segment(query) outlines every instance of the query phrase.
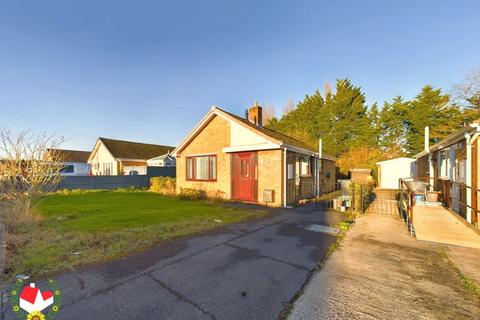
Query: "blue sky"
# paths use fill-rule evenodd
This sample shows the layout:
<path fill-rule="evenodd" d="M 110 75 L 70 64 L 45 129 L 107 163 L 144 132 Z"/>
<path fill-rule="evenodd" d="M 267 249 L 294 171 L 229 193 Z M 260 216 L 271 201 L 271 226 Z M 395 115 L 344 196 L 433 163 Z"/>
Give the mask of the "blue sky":
<path fill-rule="evenodd" d="M 15 130 L 26 128 L 63 135 L 67 140 L 64 147 L 90 150 L 98 136 L 164 144 L 177 144 L 213 104 L 239 114 L 255 100 L 268 105 L 274 105 L 279 113 L 290 98 L 298 102 L 307 94 L 340 77 L 348 77 L 365 92 L 369 103 L 386 101 L 397 95 L 411 98 L 426 84 L 448 89 L 471 68 L 480 64 L 480 1 L 317 1 L 216 1 L 100 1 L 0 0 L 0 126 Z"/>

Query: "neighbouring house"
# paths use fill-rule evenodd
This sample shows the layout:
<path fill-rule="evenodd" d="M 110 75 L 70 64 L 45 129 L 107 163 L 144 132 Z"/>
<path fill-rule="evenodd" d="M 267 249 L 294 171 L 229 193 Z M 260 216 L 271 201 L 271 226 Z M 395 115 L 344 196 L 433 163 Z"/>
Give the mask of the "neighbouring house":
<path fill-rule="evenodd" d="M 417 177 L 426 179 L 431 185 L 434 190 L 441 191 L 448 194 L 447 205 L 466 219 L 468 222 L 478 226 L 478 222 L 480 217 L 476 210 L 480 207 L 478 194 L 480 170 L 478 163 L 480 154 L 479 143 L 478 139 L 480 135 L 480 120 L 477 120 L 454 133 L 437 143 L 431 146 L 429 144 L 429 131 L 427 126 L 425 129 L 425 150 L 415 156 L 416 160 L 416 165 Z M 447 186 L 446 190 L 442 190 Z"/>
<path fill-rule="evenodd" d="M 92 166 L 92 175 L 146 175 L 147 171 L 148 161 L 163 155 L 167 155 L 175 148 L 171 146 L 158 145 L 127 141 L 102 138 L 98 138 L 94 148 L 90 155 L 88 162 Z"/>
<path fill-rule="evenodd" d="M 405 178 L 416 176 L 416 168 L 415 163 L 417 159 L 405 157 L 400 157 L 382 161 L 376 163 L 378 168 L 377 175 L 378 187 L 382 189 L 399 189 L 399 180 Z"/>
<path fill-rule="evenodd" d="M 169 153 L 163 155 L 147 160 L 147 165 L 151 167 L 175 167 L 176 165 L 176 159 Z"/>
<path fill-rule="evenodd" d="M 204 191 L 209 195 L 222 197 L 226 199 L 260 203 L 272 206 L 288 206 L 302 199 L 310 198 L 335 189 L 336 175 L 335 158 L 321 152 L 298 140 L 262 126 L 262 107 L 255 105 L 246 112 L 245 119 L 216 107 L 212 107 L 208 112 L 173 152 L 177 160 L 177 193 L 183 188 L 191 188 Z"/>
<path fill-rule="evenodd" d="M 71 150 L 59 149 L 48 149 L 47 152 L 55 152 L 58 157 L 63 160 L 62 162 L 63 166 L 60 171 L 61 176 L 86 176 L 91 175 L 91 169 L 88 159 L 90 155 L 90 152 L 86 151 Z"/>

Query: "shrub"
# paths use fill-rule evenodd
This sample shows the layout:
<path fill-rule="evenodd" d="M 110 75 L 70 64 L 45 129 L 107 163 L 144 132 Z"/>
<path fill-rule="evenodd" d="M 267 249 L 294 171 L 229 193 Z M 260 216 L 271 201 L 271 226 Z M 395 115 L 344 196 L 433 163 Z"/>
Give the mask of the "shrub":
<path fill-rule="evenodd" d="M 364 212 L 368 206 L 371 199 L 371 194 L 374 189 L 374 183 L 361 183 L 351 182 L 349 189 L 349 193 L 351 197 L 351 209 L 356 212 Z"/>
<path fill-rule="evenodd" d="M 183 200 L 201 200 L 206 198 L 206 192 L 202 190 L 198 190 L 189 188 L 181 188 L 180 195 L 179 193 L 179 198 Z"/>
<path fill-rule="evenodd" d="M 155 192 L 166 195 L 171 195 L 175 194 L 176 190 L 176 179 L 171 177 L 154 177 L 150 179 L 150 191 Z"/>

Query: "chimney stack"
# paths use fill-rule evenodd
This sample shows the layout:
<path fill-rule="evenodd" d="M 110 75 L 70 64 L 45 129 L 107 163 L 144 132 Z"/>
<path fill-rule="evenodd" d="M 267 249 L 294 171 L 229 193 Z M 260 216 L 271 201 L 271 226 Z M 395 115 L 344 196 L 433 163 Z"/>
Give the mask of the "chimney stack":
<path fill-rule="evenodd" d="M 424 143 L 424 151 L 428 153 L 429 153 L 430 149 L 429 148 L 429 126 L 425 126 Z"/>
<path fill-rule="evenodd" d="M 253 106 L 249 108 L 246 112 L 246 119 L 250 122 L 258 126 L 262 126 L 263 124 L 263 120 L 262 113 L 263 107 L 259 106 L 257 102 L 255 102 Z"/>

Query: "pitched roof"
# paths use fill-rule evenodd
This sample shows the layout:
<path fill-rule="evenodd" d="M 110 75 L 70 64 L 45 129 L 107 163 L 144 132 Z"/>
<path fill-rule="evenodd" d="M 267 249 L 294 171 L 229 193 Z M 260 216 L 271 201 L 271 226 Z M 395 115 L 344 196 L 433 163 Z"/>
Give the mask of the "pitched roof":
<path fill-rule="evenodd" d="M 87 151 L 72 150 L 60 149 L 49 149 L 46 151 L 54 151 L 58 154 L 60 159 L 65 162 L 72 162 L 87 163 L 89 157 L 91 152 Z"/>
<path fill-rule="evenodd" d="M 442 149 L 448 146 L 461 140 L 465 139 L 465 134 L 470 134 L 474 132 L 480 132 L 479 120 L 477 120 L 463 127 L 457 131 L 449 135 L 440 141 L 433 145 L 429 147 L 429 151 L 422 151 L 414 156 L 414 158 L 418 159 L 427 155 L 432 152 Z"/>
<path fill-rule="evenodd" d="M 125 159 L 142 159 L 147 160 L 167 153 L 176 148 L 172 146 L 158 145 L 127 141 L 104 138 L 100 137 L 99 140 L 103 142 L 114 158 L 118 158 Z"/>
<path fill-rule="evenodd" d="M 239 121 L 249 126 L 251 129 L 256 130 L 272 138 L 288 145 L 316 153 L 318 153 L 318 150 L 316 150 L 309 145 L 297 139 L 276 131 L 262 126 L 258 126 L 252 123 L 246 119 L 226 111 L 217 107 L 215 108 L 225 113 Z M 333 160 L 335 160 L 335 157 L 329 155 L 322 152 L 322 158 Z"/>
<path fill-rule="evenodd" d="M 168 153 L 166 154 L 164 154 L 147 160 L 162 160 L 168 158 L 172 160 L 175 160 L 175 157 L 174 157 Z"/>

